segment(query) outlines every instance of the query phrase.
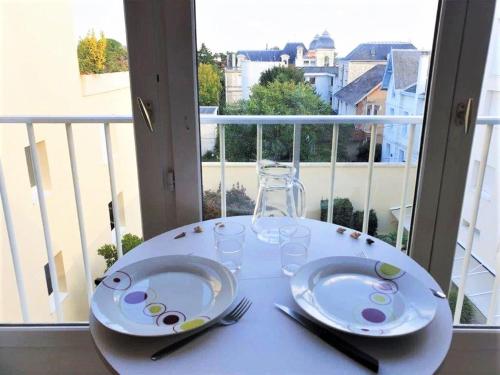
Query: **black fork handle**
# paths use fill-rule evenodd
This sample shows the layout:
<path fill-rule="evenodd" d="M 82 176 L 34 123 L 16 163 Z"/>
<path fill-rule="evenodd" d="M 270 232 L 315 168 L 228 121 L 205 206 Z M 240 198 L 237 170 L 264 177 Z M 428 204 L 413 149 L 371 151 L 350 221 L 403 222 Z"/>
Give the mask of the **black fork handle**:
<path fill-rule="evenodd" d="M 174 352 L 209 331 L 213 328 L 219 326 L 219 323 L 216 323 L 198 332 L 191 335 L 172 344 L 168 345 L 156 352 L 151 356 L 151 360 L 155 361 Z"/>

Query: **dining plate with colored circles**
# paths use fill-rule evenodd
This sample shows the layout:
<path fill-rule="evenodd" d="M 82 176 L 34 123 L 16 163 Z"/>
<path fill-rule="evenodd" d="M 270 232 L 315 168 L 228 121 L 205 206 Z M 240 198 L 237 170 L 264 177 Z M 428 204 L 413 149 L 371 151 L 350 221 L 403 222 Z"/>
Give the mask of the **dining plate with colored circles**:
<path fill-rule="evenodd" d="M 237 293 L 237 283 L 235 277 L 226 267 L 210 259 L 188 255 L 172 255 L 151 258 L 131 264 L 107 276 L 97 287 L 92 299 L 91 310 L 97 320 L 109 329 L 122 333 L 135 336 L 162 336 L 179 334 L 209 324 L 222 316 L 235 300 Z"/>
<path fill-rule="evenodd" d="M 313 318 L 330 327 L 353 334 L 376 337 L 389 337 L 406 335 L 424 328 L 432 321 L 436 313 L 437 300 L 428 287 L 413 276 L 401 269 L 390 264 L 367 258 L 338 256 L 319 259 L 302 266 L 290 280 L 292 294 L 298 305 Z"/>

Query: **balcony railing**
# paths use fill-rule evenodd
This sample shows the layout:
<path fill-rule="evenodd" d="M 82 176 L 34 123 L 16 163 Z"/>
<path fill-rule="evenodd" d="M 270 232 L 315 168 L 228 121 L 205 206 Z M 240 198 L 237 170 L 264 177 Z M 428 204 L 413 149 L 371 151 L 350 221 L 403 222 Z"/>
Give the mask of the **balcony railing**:
<path fill-rule="evenodd" d="M 371 204 L 377 125 L 409 126 L 407 140 L 407 155 L 412 156 L 416 125 L 422 124 L 422 117 L 418 116 L 259 116 L 239 116 L 201 115 L 200 124 L 217 124 L 219 128 L 221 182 L 221 214 L 224 218 L 227 212 L 226 201 L 226 186 L 225 127 L 232 125 L 257 125 L 257 163 L 262 160 L 262 134 L 263 126 L 276 125 L 294 125 L 292 162 L 299 177 L 300 171 L 301 125 L 333 126 L 330 168 L 328 210 L 327 221 L 332 222 L 339 127 L 345 124 L 363 124 L 370 127 L 370 141 L 367 168 L 362 231 L 366 233 L 368 229 L 368 221 Z M 34 124 L 42 124 L 65 125 L 72 178 L 77 214 L 88 298 L 90 302 L 93 289 L 78 171 L 75 152 L 72 124 L 85 124 L 104 127 L 108 170 L 118 256 L 122 256 L 122 249 L 120 227 L 120 214 L 117 196 L 115 171 L 110 124 L 132 124 L 132 116 L 0 116 L 0 124 L 20 124 L 26 127 L 34 173 L 37 187 L 37 193 L 48 261 L 50 278 L 52 284 L 57 322 L 63 320 L 54 254 L 41 173 L 39 157 L 35 141 Z M 472 245 L 479 209 L 479 205 L 493 129 L 493 125 L 500 125 L 500 117 L 479 117 L 476 124 L 487 127 L 483 144 L 477 179 L 470 225 L 465 250 L 465 255 L 455 313 L 455 323 L 459 323 L 463 303 L 467 272 L 472 249 Z M 0 161 L 0 192 L 12 259 L 23 319 L 26 323 L 30 321 L 27 305 L 27 300 L 10 206 L 2 166 Z M 402 243 L 407 198 L 409 187 L 409 180 L 412 157 L 406 157 L 401 194 L 396 246 L 400 250 Z M 491 306 L 495 305 L 500 282 L 500 278 L 495 277 L 495 286 L 491 298 Z M 496 314 L 491 308 L 487 322 L 491 324 Z M 496 275 L 500 272 L 497 268 Z"/>

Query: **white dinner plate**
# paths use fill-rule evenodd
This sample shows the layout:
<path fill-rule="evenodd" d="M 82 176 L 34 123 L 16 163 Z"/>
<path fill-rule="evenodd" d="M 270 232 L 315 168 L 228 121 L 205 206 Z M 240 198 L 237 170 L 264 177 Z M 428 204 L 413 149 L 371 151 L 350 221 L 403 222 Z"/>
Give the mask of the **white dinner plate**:
<path fill-rule="evenodd" d="M 301 267 L 291 279 L 291 288 L 294 299 L 303 310 L 317 320 L 333 328 L 358 335 L 378 337 L 389 337 L 405 335 L 421 329 L 430 323 L 435 315 L 437 306 L 436 298 L 429 289 L 413 276 L 390 264 L 367 258 L 338 256 L 316 260 Z"/>
<path fill-rule="evenodd" d="M 151 258 L 131 264 L 105 278 L 98 286 L 93 296 L 91 307 L 93 314 L 104 326 L 121 333 L 137 336 L 156 336 L 173 335 L 197 328 L 219 317 L 230 307 L 237 295 L 237 285 L 235 277 L 226 267 L 210 259 L 188 255 L 172 255 Z"/>

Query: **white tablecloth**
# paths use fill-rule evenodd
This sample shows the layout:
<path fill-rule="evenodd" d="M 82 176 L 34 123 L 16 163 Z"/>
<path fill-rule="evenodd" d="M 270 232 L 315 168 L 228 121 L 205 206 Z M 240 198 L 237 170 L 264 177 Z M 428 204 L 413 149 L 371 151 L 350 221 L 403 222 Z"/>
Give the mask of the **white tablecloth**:
<path fill-rule="evenodd" d="M 94 317 L 90 316 L 90 328 L 95 343 L 103 358 L 112 369 L 121 374 L 212 374 L 216 375 L 233 374 L 362 374 L 371 372 L 329 346 L 284 315 L 273 306 L 276 301 L 297 308 L 290 293 L 289 279 L 281 274 L 279 246 L 266 244 L 258 240 L 250 228 L 251 216 L 228 218 L 244 224 L 247 228 L 242 270 L 238 273 L 240 295 L 249 298 L 253 303 L 252 307 L 242 320 L 234 326 L 217 328 L 206 334 L 164 359 L 154 362 L 150 360 L 151 354 L 166 344 L 180 338 L 137 338 L 115 333 L 102 326 Z M 449 349 L 452 336 L 452 319 L 447 300 L 438 299 L 438 310 L 435 318 L 429 326 L 414 334 L 398 338 L 367 338 L 342 334 L 351 342 L 380 360 L 380 374 L 430 374 L 436 371 L 444 359 Z M 357 240 L 350 238 L 348 229 L 343 235 L 336 233 L 337 226 L 313 220 L 304 219 L 304 224 L 311 228 L 312 238 L 309 253 L 309 260 L 336 255 L 361 255 L 363 250 L 367 256 L 391 263 L 413 274 L 429 287 L 440 290 L 438 285 L 429 274 L 415 262 L 393 247 L 376 239 L 372 246 L 366 243 L 367 236 L 363 235 Z M 171 254 L 192 254 L 216 259 L 212 233 L 214 222 L 222 220 L 213 220 L 172 230 L 147 241 L 121 258 L 108 272 L 113 272 L 131 263 L 147 258 Z M 204 229 L 204 233 L 196 234 L 191 229 L 200 224 Z M 187 233 L 186 237 L 174 240 L 174 236 L 183 231 Z"/>

